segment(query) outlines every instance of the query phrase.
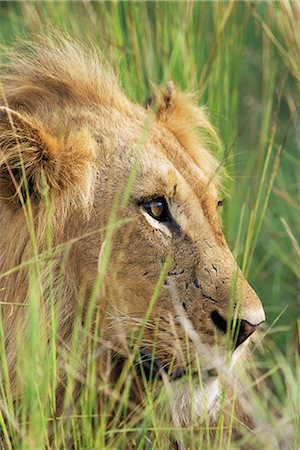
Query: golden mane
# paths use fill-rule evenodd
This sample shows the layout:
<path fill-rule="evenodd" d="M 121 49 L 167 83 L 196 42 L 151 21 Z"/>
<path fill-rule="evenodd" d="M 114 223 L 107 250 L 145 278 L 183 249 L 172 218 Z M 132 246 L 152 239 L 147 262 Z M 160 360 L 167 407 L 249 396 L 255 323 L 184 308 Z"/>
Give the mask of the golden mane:
<path fill-rule="evenodd" d="M 33 112 L 36 105 L 48 105 L 58 104 L 62 106 L 73 104 L 80 105 L 104 104 L 118 108 L 124 112 L 129 105 L 128 100 L 121 90 L 117 79 L 111 67 L 93 45 L 85 45 L 65 35 L 56 33 L 49 37 L 36 37 L 31 41 L 21 41 L 12 49 L 3 49 L 4 58 L 9 62 L 2 64 L 0 75 L 0 81 L 2 92 L 1 104 L 7 103 L 11 108 L 21 108 Z"/>
<path fill-rule="evenodd" d="M 142 122 L 146 120 L 146 111 L 142 107 L 131 102 L 125 95 L 120 86 L 118 78 L 110 65 L 96 47 L 91 44 L 87 45 L 77 41 L 67 35 L 55 31 L 50 37 L 40 36 L 35 37 L 30 41 L 20 41 L 11 49 L 3 49 L 3 59 L 8 62 L 2 64 L 0 72 L 0 105 L 5 106 L 34 115 L 47 127 L 50 117 L 50 123 L 54 114 L 65 114 L 65 107 L 73 108 L 75 112 L 79 112 L 79 108 L 96 108 L 103 106 L 110 108 L 115 108 L 120 112 Z M 214 178 L 219 170 L 216 160 L 206 148 L 220 149 L 220 143 L 217 135 L 207 116 L 205 108 L 197 106 L 197 98 L 195 94 L 187 94 L 177 90 L 172 83 L 168 83 L 164 93 L 159 93 L 159 106 L 155 105 L 155 120 L 171 132 L 190 155 L 196 164 Z"/>

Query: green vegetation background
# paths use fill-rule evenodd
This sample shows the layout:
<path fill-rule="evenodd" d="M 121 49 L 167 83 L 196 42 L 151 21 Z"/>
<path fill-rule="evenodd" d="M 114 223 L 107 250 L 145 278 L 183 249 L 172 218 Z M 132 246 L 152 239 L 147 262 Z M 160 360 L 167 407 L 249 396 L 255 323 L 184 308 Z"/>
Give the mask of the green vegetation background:
<path fill-rule="evenodd" d="M 199 102 L 206 105 L 223 144 L 223 154 L 218 155 L 231 177 L 226 183 L 226 195 L 222 214 L 226 236 L 240 263 L 263 302 L 266 310 L 268 326 L 262 363 L 266 368 L 274 362 L 268 353 L 275 348 L 284 355 L 286 363 L 294 365 L 298 347 L 300 306 L 299 299 L 299 173 L 299 150 L 300 130 L 299 126 L 300 44 L 300 10 L 297 2 L 123 2 L 8 2 L 0 2 L 0 43 L 12 45 L 18 35 L 28 39 L 28 32 L 46 31 L 53 25 L 70 32 L 75 36 L 96 42 L 100 48 L 119 73 L 124 90 L 133 101 L 144 102 L 156 84 L 162 84 L 171 79 L 182 89 L 199 92 Z"/>

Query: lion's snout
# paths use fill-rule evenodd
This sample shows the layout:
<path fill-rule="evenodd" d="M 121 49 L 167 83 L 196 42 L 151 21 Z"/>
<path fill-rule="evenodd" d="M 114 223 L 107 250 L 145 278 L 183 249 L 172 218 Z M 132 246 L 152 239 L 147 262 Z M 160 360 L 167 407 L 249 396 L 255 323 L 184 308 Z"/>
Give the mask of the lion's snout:
<path fill-rule="evenodd" d="M 212 321 L 215 326 L 221 333 L 225 334 L 229 331 L 232 337 L 233 348 L 235 349 L 248 339 L 256 330 L 262 322 L 256 324 L 252 324 L 246 320 L 240 319 L 228 321 L 215 309 L 211 314 Z"/>

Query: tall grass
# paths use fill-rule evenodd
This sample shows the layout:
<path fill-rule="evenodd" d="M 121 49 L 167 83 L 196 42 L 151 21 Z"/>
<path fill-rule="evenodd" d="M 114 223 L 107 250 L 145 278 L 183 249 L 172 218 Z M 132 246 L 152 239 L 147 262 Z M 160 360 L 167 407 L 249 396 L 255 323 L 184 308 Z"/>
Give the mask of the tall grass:
<path fill-rule="evenodd" d="M 119 2 L 0 2 L 0 40 L 6 45 L 11 45 L 17 35 L 27 36 L 27 32 L 46 31 L 53 24 L 84 40 L 90 39 L 96 43 L 119 73 L 124 90 L 133 101 L 144 102 L 156 84 L 162 84 L 171 79 L 181 88 L 199 92 L 200 103 L 206 104 L 224 145 L 224 150 L 217 155 L 230 177 L 226 178 L 223 220 L 226 237 L 236 257 L 264 304 L 267 316 L 267 324 L 261 346 L 257 349 L 254 367 L 259 376 L 252 381 L 243 377 L 244 399 L 256 421 L 256 434 L 241 425 L 241 434 L 236 438 L 231 432 L 232 422 L 225 426 L 222 402 L 214 440 L 210 439 L 209 424 L 185 430 L 170 424 L 165 409 L 167 391 L 154 398 L 145 379 L 144 407 L 131 410 L 130 388 L 131 382 L 130 368 L 135 360 L 132 354 L 108 401 L 99 408 L 95 388 L 97 373 L 95 358 L 101 337 L 90 322 L 101 320 L 92 310 L 86 328 L 82 330 L 79 310 L 69 350 L 56 341 L 57 313 L 53 307 L 48 331 L 42 328 L 39 320 L 42 314 L 37 300 L 43 296 L 40 272 L 48 263 L 49 287 L 53 291 L 51 258 L 57 249 L 53 248 L 50 228 L 47 233 L 46 259 L 35 253 L 32 263 L 28 262 L 30 287 L 27 306 L 20 306 L 28 316 L 30 327 L 27 341 L 20 339 L 18 369 L 22 374 L 24 395 L 15 401 L 12 396 L 5 350 L 5 337 L 0 326 L 1 366 L 0 427 L 2 431 L 2 446 L 13 449 L 68 448 L 72 439 L 76 449 L 170 448 L 170 440 L 180 440 L 182 448 L 207 449 L 240 448 L 295 449 L 300 447 L 299 403 L 300 399 L 299 332 L 299 218 L 299 111 L 300 11 L 296 2 L 142 2 Z M 111 226 L 106 231 L 106 243 L 101 255 L 99 274 L 91 300 L 91 308 L 95 305 L 108 262 L 116 218 L 112 211 Z M 59 378 L 56 365 L 58 355 L 67 362 L 66 395 L 61 415 L 55 420 L 55 391 Z M 73 402 L 73 390 L 82 374 L 82 338 L 87 339 L 88 365 L 84 389 L 77 403 Z M 66 246 L 61 249 L 63 272 L 69 250 Z M 124 197 L 116 200 L 116 207 L 125 200 L 133 180 L 129 181 Z M 150 304 L 155 301 L 162 278 L 157 283 Z M 48 424 L 52 424 L 53 443 L 48 438 Z M 98 395 L 108 387 L 104 384 L 97 387 Z M 0 274 L 0 280 L 5 280 L 6 274 Z"/>

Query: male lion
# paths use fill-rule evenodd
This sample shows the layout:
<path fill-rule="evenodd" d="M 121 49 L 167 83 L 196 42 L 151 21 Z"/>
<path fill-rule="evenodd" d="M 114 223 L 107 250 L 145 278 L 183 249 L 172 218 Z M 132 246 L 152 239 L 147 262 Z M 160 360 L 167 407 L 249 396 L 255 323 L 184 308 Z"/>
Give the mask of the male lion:
<path fill-rule="evenodd" d="M 218 165 L 208 148 L 217 138 L 202 108 L 198 107 L 192 96 L 178 91 L 170 81 L 164 94 L 158 93 L 145 108 L 130 102 L 119 87 L 116 77 L 96 51 L 61 36 L 57 39 L 39 39 L 23 48 L 7 52 L 8 61 L 1 70 L 0 145 L 0 274 L 1 305 L 9 376 L 13 395 L 22 395 L 22 374 L 17 370 L 18 346 L 28 338 L 30 317 L 21 306 L 33 301 L 40 302 L 40 320 L 47 324 L 43 331 L 51 340 L 49 327 L 53 307 L 57 315 L 57 411 L 63 402 L 67 374 L 66 359 L 59 350 L 70 345 L 80 310 L 82 336 L 94 333 L 101 351 L 97 352 L 99 376 L 115 384 L 128 361 L 127 374 L 132 370 L 138 372 L 136 384 L 132 385 L 131 399 L 138 399 L 144 384 L 151 379 L 157 392 L 164 386 L 168 387 L 169 415 L 176 424 L 199 423 L 205 413 L 212 417 L 218 409 L 219 373 L 225 365 L 227 351 L 230 347 L 235 358 L 243 352 L 245 342 L 265 318 L 261 302 L 240 271 L 226 243 L 219 218 Z M 83 368 L 73 395 L 79 395 L 86 365 L 85 340 L 83 336 L 79 355 Z"/>

